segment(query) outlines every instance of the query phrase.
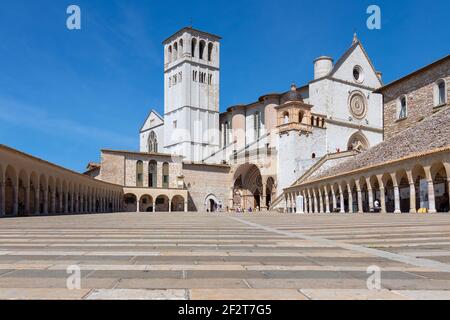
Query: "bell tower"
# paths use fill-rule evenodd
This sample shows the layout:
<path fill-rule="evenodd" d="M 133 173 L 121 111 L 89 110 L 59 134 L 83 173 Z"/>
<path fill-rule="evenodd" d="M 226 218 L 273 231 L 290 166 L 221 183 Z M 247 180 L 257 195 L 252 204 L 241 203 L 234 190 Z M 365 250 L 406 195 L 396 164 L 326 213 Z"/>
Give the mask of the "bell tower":
<path fill-rule="evenodd" d="M 165 55 L 164 62 L 164 122 L 165 152 L 184 156 L 185 160 L 200 161 L 219 149 L 219 94 L 220 72 L 220 37 L 209 33 L 187 27 L 178 31 L 163 42 Z"/>

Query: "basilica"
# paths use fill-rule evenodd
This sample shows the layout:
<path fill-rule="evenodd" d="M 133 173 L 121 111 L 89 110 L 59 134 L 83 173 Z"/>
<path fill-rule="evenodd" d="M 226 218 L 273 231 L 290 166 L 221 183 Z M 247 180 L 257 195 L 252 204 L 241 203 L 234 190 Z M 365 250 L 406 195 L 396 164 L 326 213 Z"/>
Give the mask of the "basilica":
<path fill-rule="evenodd" d="M 254 212 L 274 211 L 295 213 L 364 212 L 374 211 L 374 202 L 380 203 L 380 212 L 449 211 L 450 165 L 450 120 L 449 101 L 450 56 L 445 57 L 390 84 L 384 86 L 381 73 L 377 70 L 356 34 L 349 41 L 348 48 L 341 57 L 320 56 L 312 62 L 314 70 L 308 83 L 299 85 L 287 83 L 285 92 L 271 92 L 258 97 L 251 103 L 220 108 L 220 59 L 221 37 L 186 26 L 163 41 L 164 61 L 164 114 L 151 109 L 139 130 L 139 150 L 101 150 L 101 161 L 90 163 L 84 175 L 76 173 L 4 146 L 0 147 L 0 214 L 8 215 L 50 214 L 54 213 L 127 211 L 132 212 L 240 212 L 244 210 Z"/>

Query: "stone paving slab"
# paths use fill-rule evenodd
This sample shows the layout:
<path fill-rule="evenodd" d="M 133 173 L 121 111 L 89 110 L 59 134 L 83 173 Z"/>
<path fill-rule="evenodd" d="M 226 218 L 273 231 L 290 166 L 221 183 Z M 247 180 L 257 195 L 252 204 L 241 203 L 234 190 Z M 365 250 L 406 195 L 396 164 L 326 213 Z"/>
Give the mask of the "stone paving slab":
<path fill-rule="evenodd" d="M 308 298 L 297 290 L 293 289 L 190 289 L 190 299 L 195 300 L 245 300 L 243 301 L 260 300 L 264 301 L 271 300 L 308 300 Z"/>
<path fill-rule="evenodd" d="M 405 296 L 386 290 L 367 290 L 335 289 L 334 290 L 328 289 L 301 289 L 300 292 L 307 296 L 310 300 L 408 300 Z"/>
<path fill-rule="evenodd" d="M 220 215 L 175 213 L 169 214 L 153 214 L 120 213 L 116 214 L 32 217 L 28 218 L 0 219 L 0 292 L 9 292 L 9 297 L 23 298 L 55 295 L 61 289 L 61 299 L 72 296 L 76 299 L 84 298 L 64 294 L 68 275 L 66 271 L 68 265 L 78 265 L 82 271 L 81 285 L 91 299 L 150 299 L 162 297 L 171 290 L 181 290 L 188 298 L 273 299 L 281 297 L 288 299 L 400 299 L 424 299 L 435 297 L 446 299 L 450 286 L 450 215 L 291 215 L 285 214 Z M 367 268 L 374 265 L 381 269 L 382 291 L 376 293 L 367 291 Z"/>
<path fill-rule="evenodd" d="M 55 289 L 35 289 L 31 288 L 19 289 L 2 288 L 0 291 L 0 300 L 76 300 L 83 299 L 90 291 L 89 289 L 79 290 Z"/>
<path fill-rule="evenodd" d="M 187 290 L 143 290 L 121 289 L 111 289 L 113 290 L 105 289 L 97 289 L 92 291 L 87 295 L 86 299 L 89 300 L 155 300 L 187 300 Z"/>

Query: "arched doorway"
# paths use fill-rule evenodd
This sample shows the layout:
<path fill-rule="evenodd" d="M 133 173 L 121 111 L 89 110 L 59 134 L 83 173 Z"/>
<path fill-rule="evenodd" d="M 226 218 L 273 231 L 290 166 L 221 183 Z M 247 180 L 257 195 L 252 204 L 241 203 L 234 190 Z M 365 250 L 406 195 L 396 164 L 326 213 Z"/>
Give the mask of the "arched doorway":
<path fill-rule="evenodd" d="M 270 177 L 267 179 L 266 186 L 266 207 L 269 208 L 271 207 L 272 201 L 273 200 L 276 193 L 275 187 L 275 183 L 274 178 Z"/>
<path fill-rule="evenodd" d="M 153 206 L 154 208 L 153 199 L 150 195 L 144 195 L 140 198 L 139 205 L 139 211 L 142 212 L 153 212 Z"/>
<path fill-rule="evenodd" d="M 210 212 L 216 212 L 219 208 L 219 202 L 216 196 L 212 194 L 211 194 L 206 197 L 205 196 L 204 205 L 205 211 Z"/>
<path fill-rule="evenodd" d="M 137 210 L 137 199 L 136 195 L 132 194 L 125 194 L 124 197 L 124 211 L 127 212 L 136 212 Z M 97 199 L 97 209 L 99 206 L 99 202 Z"/>
<path fill-rule="evenodd" d="M 161 195 L 157 197 L 155 203 L 155 211 L 158 212 L 168 212 L 169 210 L 169 198 L 165 195 Z"/>
<path fill-rule="evenodd" d="M 433 180 L 435 197 L 435 205 L 437 212 L 444 213 L 449 212 L 449 194 L 446 169 L 442 163 L 435 163 L 431 168 L 431 172 Z"/>
<path fill-rule="evenodd" d="M 261 174 L 259 169 L 256 165 L 252 164 L 242 164 L 236 171 L 234 175 L 234 210 L 246 210 L 250 209 L 254 212 L 257 208 L 261 208 L 261 196 L 263 187 Z"/>
<path fill-rule="evenodd" d="M 171 201 L 171 211 L 174 212 L 183 212 L 184 210 L 184 199 L 182 196 L 178 195 L 177 195 L 173 197 Z"/>

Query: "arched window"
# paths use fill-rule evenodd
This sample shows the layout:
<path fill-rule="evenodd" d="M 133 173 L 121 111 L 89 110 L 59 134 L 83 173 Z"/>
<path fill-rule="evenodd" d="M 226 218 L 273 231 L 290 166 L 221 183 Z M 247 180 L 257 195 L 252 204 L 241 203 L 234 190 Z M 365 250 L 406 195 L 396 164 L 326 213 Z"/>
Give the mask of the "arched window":
<path fill-rule="evenodd" d="M 406 96 L 401 96 L 398 102 L 398 118 L 396 118 L 400 120 L 406 118 L 408 113 L 407 106 L 407 100 Z"/>
<path fill-rule="evenodd" d="M 303 112 L 300 112 L 299 115 L 299 123 L 302 123 L 303 121 L 303 116 L 304 118 Z"/>
<path fill-rule="evenodd" d="M 314 153 L 312 153 L 312 159 L 315 159 L 316 158 L 316 154 Z"/>
<path fill-rule="evenodd" d="M 223 145 L 225 148 L 228 144 L 228 122 L 225 122 L 223 126 Z"/>
<path fill-rule="evenodd" d="M 169 165 L 166 161 L 163 165 L 163 173 L 162 171 L 163 177 L 163 188 L 169 188 Z"/>
<path fill-rule="evenodd" d="M 434 92 L 434 105 L 437 106 L 441 106 L 447 103 L 447 92 L 446 83 L 444 79 L 441 79 L 436 82 Z"/>
<path fill-rule="evenodd" d="M 157 153 L 158 151 L 158 144 L 157 137 L 154 131 L 151 131 L 149 135 L 148 142 L 148 152 Z"/>
<path fill-rule="evenodd" d="M 199 58 L 202 59 L 204 58 L 204 50 L 206 45 L 205 41 L 201 40 L 199 44 Z"/>
<path fill-rule="evenodd" d="M 157 186 L 157 163 L 155 160 L 151 160 L 149 163 L 149 167 L 148 171 L 149 173 L 148 182 L 148 186 L 151 188 L 156 188 Z"/>
<path fill-rule="evenodd" d="M 214 43 L 209 43 L 208 46 L 208 61 L 212 61 L 213 44 Z"/>
<path fill-rule="evenodd" d="M 172 59 L 172 46 L 169 46 L 168 51 L 168 63 L 171 63 Z"/>
<path fill-rule="evenodd" d="M 192 38 L 191 45 L 191 55 L 194 59 L 195 56 L 197 41 L 195 38 L 193 40 Z"/>
<path fill-rule="evenodd" d="M 314 126 L 315 124 L 315 117 L 313 116 L 311 116 L 311 126 Z"/>
<path fill-rule="evenodd" d="M 143 162 L 141 161 L 137 161 L 136 166 L 136 187 L 143 187 Z"/>
<path fill-rule="evenodd" d="M 290 113 L 286 112 L 283 114 L 283 124 L 288 124 L 289 122 L 289 114 Z"/>
<path fill-rule="evenodd" d="M 173 49 L 173 61 L 177 60 L 178 56 L 178 45 L 175 41 Z"/>

